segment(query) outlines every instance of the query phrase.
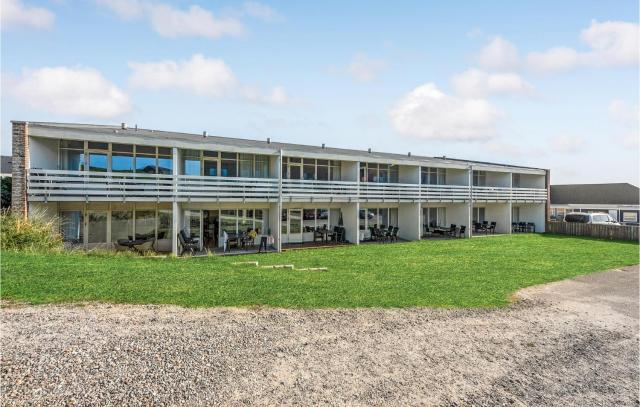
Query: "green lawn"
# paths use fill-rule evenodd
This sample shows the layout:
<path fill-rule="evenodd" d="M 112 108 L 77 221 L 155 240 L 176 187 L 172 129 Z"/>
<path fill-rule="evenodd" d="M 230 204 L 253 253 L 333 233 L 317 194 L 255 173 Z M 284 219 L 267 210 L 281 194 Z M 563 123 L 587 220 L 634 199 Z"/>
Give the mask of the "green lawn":
<path fill-rule="evenodd" d="M 267 305 L 277 307 L 407 307 L 411 306 L 472 307 L 499 306 L 507 304 L 510 294 L 522 287 L 549 282 L 639 262 L 639 245 L 631 242 L 609 242 L 600 240 L 544 235 L 516 235 L 511 236 L 457 240 L 427 241 L 396 244 L 378 244 L 311 250 L 300 250 L 277 254 L 180 259 L 170 258 L 164 259 L 116 256 L 89 256 L 82 254 L 34 254 L 2 252 L 2 299 L 38 303 L 96 301 L 144 304 L 173 304 L 198 307 Z M 329 272 L 319 272 L 257 269 L 245 266 L 233 266 L 231 262 L 259 260 L 261 265 L 278 264 L 293 264 L 297 267 L 329 267 Z"/>

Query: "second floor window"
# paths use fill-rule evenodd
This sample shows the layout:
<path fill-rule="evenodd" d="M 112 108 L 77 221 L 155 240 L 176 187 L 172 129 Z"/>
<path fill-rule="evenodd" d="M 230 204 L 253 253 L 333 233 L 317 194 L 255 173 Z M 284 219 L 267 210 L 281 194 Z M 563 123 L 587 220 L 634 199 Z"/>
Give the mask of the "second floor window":
<path fill-rule="evenodd" d="M 132 173 L 171 174 L 173 165 L 171 148 L 150 146 L 137 146 L 126 144 L 85 141 L 74 141 L 62 140 L 60 146 L 60 168 L 64 170 L 107 172 Z"/>
<path fill-rule="evenodd" d="M 284 179 L 294 179 L 327 181 L 331 180 L 336 181 L 341 181 L 341 165 L 340 161 L 293 157 L 283 157 L 282 168 L 282 175 Z"/>
<path fill-rule="evenodd" d="M 423 184 L 438 185 L 442 185 L 446 184 L 446 168 L 425 167 L 421 167 L 421 183 Z"/>
<path fill-rule="evenodd" d="M 473 186 L 486 186 L 486 173 L 487 172 L 483 171 L 474 170 L 473 173 Z"/>
<path fill-rule="evenodd" d="M 399 168 L 397 165 L 361 162 L 360 165 L 360 181 L 363 182 L 390 183 L 399 183 Z"/>
<path fill-rule="evenodd" d="M 182 175 L 201 176 L 199 175 L 209 176 L 236 177 L 259 178 L 269 178 L 269 156 L 227 152 L 192 150 L 183 150 L 182 157 Z"/>
<path fill-rule="evenodd" d="M 515 173 L 513 174 L 512 175 L 512 187 L 519 188 L 521 185 L 521 179 L 520 174 Z"/>

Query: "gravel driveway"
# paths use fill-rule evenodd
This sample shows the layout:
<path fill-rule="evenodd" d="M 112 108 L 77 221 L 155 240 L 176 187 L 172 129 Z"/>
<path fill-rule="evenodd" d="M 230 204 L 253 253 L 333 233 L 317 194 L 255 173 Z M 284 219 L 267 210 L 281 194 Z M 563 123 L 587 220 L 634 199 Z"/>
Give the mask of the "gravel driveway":
<path fill-rule="evenodd" d="M 186 309 L 166 306 L 87 305 L 83 306 L 20 306 L 4 304 L 2 311 L 2 405 L 209 405 L 213 404 L 308 405 L 503 405 L 638 405 L 639 349 L 638 295 L 639 271 L 637 266 L 523 290 L 517 303 L 502 309 L 464 310 L 417 309 L 381 310 Z"/>

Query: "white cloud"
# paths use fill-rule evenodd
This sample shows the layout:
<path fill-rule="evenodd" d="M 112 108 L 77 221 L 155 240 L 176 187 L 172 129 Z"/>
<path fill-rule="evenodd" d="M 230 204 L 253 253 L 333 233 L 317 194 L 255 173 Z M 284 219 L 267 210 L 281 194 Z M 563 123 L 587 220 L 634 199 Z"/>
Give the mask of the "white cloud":
<path fill-rule="evenodd" d="M 483 97 L 492 94 L 513 94 L 526 95 L 531 96 L 534 92 L 534 87 L 523 79 L 520 75 L 513 73 L 498 73 L 492 74 L 476 69 L 469 69 L 452 77 L 452 84 L 457 94 L 467 97 Z"/>
<path fill-rule="evenodd" d="M 564 47 L 556 47 L 543 52 L 532 52 L 527 55 L 526 60 L 527 67 L 532 70 L 538 72 L 565 72 L 574 69 L 578 64 L 581 57 L 575 49 Z"/>
<path fill-rule="evenodd" d="M 640 26 L 634 23 L 615 21 L 602 22 L 592 21 L 590 26 L 581 32 L 580 39 L 589 47 L 588 51 L 582 52 L 566 47 L 555 47 L 543 52 L 532 52 L 527 55 L 526 64 L 529 69 L 543 73 L 565 72 L 580 67 L 605 67 L 630 66 L 638 64 L 640 43 Z"/>
<path fill-rule="evenodd" d="M 496 134 L 497 121 L 502 117 L 502 113 L 485 99 L 467 99 L 450 96 L 439 90 L 434 83 L 427 83 L 412 90 L 393 107 L 390 112 L 390 117 L 395 130 L 402 135 L 426 139 L 461 141 L 476 141 L 492 139 Z"/>
<path fill-rule="evenodd" d="M 486 45 L 481 49 L 477 56 L 477 63 L 482 67 L 489 70 L 508 71 L 518 68 L 520 61 L 516 46 L 510 42 L 499 36 L 496 36 Z"/>
<path fill-rule="evenodd" d="M 220 59 L 206 58 L 199 54 L 194 54 L 190 60 L 176 61 L 168 60 L 157 62 L 130 62 L 129 67 L 133 70 L 129 80 L 133 86 L 141 88 L 155 90 L 168 89 L 185 91 L 201 95 L 216 97 L 224 96 L 235 88 L 237 81 L 231 69 Z"/>
<path fill-rule="evenodd" d="M 292 104 L 293 102 L 285 90 L 282 86 L 277 86 L 271 89 L 271 91 L 266 94 L 257 87 L 246 86 L 242 88 L 241 96 L 248 101 L 254 103 L 264 104 L 281 105 Z"/>
<path fill-rule="evenodd" d="M 243 4 L 242 13 L 252 17 L 263 21 L 272 23 L 276 22 L 280 22 L 284 20 L 283 16 L 271 7 L 267 5 L 258 2 L 252 1 L 248 1 Z"/>
<path fill-rule="evenodd" d="M 124 19 L 131 19 L 139 17 L 143 15 L 148 4 L 140 0 L 95 0 L 97 4 L 107 8 L 114 12 L 119 16 Z"/>
<path fill-rule="evenodd" d="M 160 4 L 150 7 L 151 23 L 156 32 L 162 36 L 172 38 L 184 36 L 204 37 L 206 38 L 215 39 L 225 35 L 232 36 L 242 36 L 245 32 L 243 25 L 239 21 L 232 18 L 215 18 L 213 13 L 198 6 L 194 5 L 185 11 L 176 9 L 167 5 Z"/>
<path fill-rule="evenodd" d="M 82 116 L 101 118 L 111 118 L 120 116 L 131 111 L 131 104 L 127 95 L 115 85 L 107 80 L 98 70 L 92 68 L 80 67 L 71 68 L 67 67 L 46 67 L 33 70 L 25 70 L 17 80 L 8 87 L 15 98 L 32 107 L 63 115 Z"/>
<path fill-rule="evenodd" d="M 95 0 L 101 5 L 109 9 L 124 19 L 147 18 L 153 28 L 159 35 L 170 38 L 185 37 L 202 37 L 212 39 L 216 39 L 223 36 L 230 36 L 237 37 L 245 34 L 245 29 L 242 23 L 235 18 L 227 17 L 221 18 L 217 17 L 210 11 L 196 5 L 191 6 L 185 10 L 178 9 L 166 4 L 137 0 Z"/>
<path fill-rule="evenodd" d="M 24 5 L 21 0 L 2 0 L 1 7 L 1 23 L 3 29 L 21 26 L 38 29 L 45 29 L 49 28 L 53 25 L 55 18 L 55 14 L 45 8 L 28 6 Z"/>
<path fill-rule="evenodd" d="M 155 62 L 128 62 L 132 72 L 129 78 L 129 83 L 134 87 L 151 90 L 175 90 L 213 98 L 240 98 L 253 103 L 276 105 L 281 105 L 293 103 L 283 86 L 273 87 L 270 91 L 264 92 L 258 87 L 254 86 L 242 85 L 238 80 L 232 70 L 222 59 L 208 58 L 200 54 L 194 54 L 190 59 L 181 61 L 167 60 Z"/>
<path fill-rule="evenodd" d="M 586 145 L 586 141 L 582 137 L 561 135 L 550 139 L 549 143 L 551 150 L 558 153 L 573 154 L 578 153 L 583 151 Z"/>
<path fill-rule="evenodd" d="M 346 72 L 356 80 L 362 82 L 368 82 L 373 80 L 382 72 L 387 68 L 388 64 L 385 60 L 379 59 L 374 59 L 369 57 L 364 54 L 356 54 L 347 67 Z"/>

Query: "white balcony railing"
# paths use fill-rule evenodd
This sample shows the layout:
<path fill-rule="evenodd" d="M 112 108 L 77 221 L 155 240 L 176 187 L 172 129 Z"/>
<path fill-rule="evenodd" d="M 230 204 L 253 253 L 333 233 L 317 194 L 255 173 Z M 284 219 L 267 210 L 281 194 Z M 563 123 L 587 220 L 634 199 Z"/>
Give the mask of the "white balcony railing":
<path fill-rule="evenodd" d="M 512 188 L 512 194 L 511 201 L 517 201 L 534 202 L 547 201 L 547 189 L 543 188 Z"/>
<path fill-rule="evenodd" d="M 283 199 L 286 201 L 331 201 L 342 202 L 356 200 L 358 197 L 358 186 L 357 182 L 340 181 L 326 181 L 300 180 L 282 179 L 282 185 Z"/>
<path fill-rule="evenodd" d="M 468 186 L 458 185 L 441 185 L 423 184 L 421 187 L 421 193 L 420 198 L 424 201 L 456 201 L 463 202 L 469 200 L 470 193 Z"/>
<path fill-rule="evenodd" d="M 202 176 L 193 176 L 177 175 L 176 197 L 178 201 L 261 201 L 274 202 L 278 200 L 278 180 L 267 178 L 220 177 Z"/>
<path fill-rule="evenodd" d="M 474 201 L 509 201 L 511 198 L 511 187 L 500 187 L 474 186 L 472 190 L 473 191 L 472 196 Z"/>
<path fill-rule="evenodd" d="M 420 199 L 420 185 L 416 184 L 384 183 L 363 182 L 359 186 L 359 197 L 361 200 L 376 201 L 416 201 Z"/>
<path fill-rule="evenodd" d="M 241 202 L 246 201 L 277 202 L 279 198 L 279 180 L 269 178 L 241 178 L 198 176 L 75 171 L 30 169 L 28 173 L 28 192 L 30 200 L 41 201 L 90 201 L 187 201 L 216 202 L 221 201 Z M 432 185 L 377 183 L 364 183 L 337 181 L 282 180 L 282 199 L 286 202 L 308 202 L 317 201 L 332 202 L 365 201 L 446 202 L 468 202 L 470 194 L 469 186 L 449 185 Z M 483 187 L 473 187 L 472 194 L 474 201 L 485 201 L 544 202 L 548 198 L 546 189 L 534 188 Z"/>

